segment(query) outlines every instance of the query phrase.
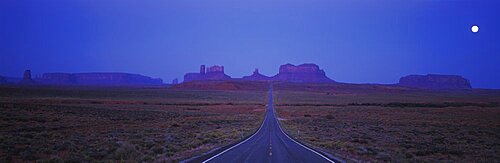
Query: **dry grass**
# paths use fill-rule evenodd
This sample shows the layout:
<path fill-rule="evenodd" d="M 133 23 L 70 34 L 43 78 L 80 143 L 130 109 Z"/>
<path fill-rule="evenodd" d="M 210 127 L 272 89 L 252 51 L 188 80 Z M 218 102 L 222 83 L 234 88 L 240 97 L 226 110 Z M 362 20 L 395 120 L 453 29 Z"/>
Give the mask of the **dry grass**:
<path fill-rule="evenodd" d="M 483 92 L 453 93 L 430 93 L 422 92 L 403 94 L 360 94 L 356 95 L 319 92 L 300 92 L 283 91 L 276 92 L 277 110 L 288 133 L 306 143 L 319 147 L 328 152 L 333 153 L 350 161 L 391 162 L 500 162 L 500 107 L 498 106 L 500 98 L 497 93 L 490 91 Z"/>
<path fill-rule="evenodd" d="M 98 88 L 85 87 L 65 88 L 24 88 L 8 87 L 0 89 L 0 162 L 37 161 L 61 161 L 65 162 L 76 161 L 145 161 L 149 162 L 162 160 L 170 162 L 174 162 L 203 153 L 213 148 L 234 142 L 251 133 L 258 127 L 264 113 L 265 92 L 189 91 L 174 91 L 161 88 Z"/>

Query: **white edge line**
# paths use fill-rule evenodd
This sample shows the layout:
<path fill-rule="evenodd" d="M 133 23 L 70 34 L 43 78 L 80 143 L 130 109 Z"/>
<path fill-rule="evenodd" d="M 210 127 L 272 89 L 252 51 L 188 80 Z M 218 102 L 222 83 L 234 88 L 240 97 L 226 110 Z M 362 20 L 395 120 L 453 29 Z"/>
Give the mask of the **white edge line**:
<path fill-rule="evenodd" d="M 335 162 L 330 159 L 319 153 L 314 150 L 311 149 L 296 141 L 288 136 L 289 135 L 285 133 L 281 127 L 281 126 L 277 118 L 276 118 L 275 118 L 282 133 L 286 134 L 284 135 L 286 136 L 294 142 L 299 145 L 306 149 L 307 149 L 320 156 L 330 162 L 335 163 Z M 274 105 L 273 107 L 273 113 L 274 111 Z M 276 117 L 276 115 L 274 116 Z"/>
<path fill-rule="evenodd" d="M 243 141 L 242 141 L 239 143 L 221 152 L 214 156 L 213 156 L 210 158 L 202 162 L 202 163 L 206 163 L 228 151 L 238 146 L 247 141 L 257 134 L 261 129 L 266 121 L 267 117 L 267 109 L 266 112 L 265 119 L 263 120 L 261 125 L 257 131 L 252 135 Z"/>

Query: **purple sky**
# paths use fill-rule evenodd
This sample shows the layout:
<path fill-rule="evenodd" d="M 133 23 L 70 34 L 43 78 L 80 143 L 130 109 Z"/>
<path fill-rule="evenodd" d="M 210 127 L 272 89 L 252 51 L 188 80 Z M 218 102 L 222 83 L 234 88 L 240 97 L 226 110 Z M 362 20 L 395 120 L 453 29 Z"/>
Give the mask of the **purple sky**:
<path fill-rule="evenodd" d="M 263 0 L 249 1 L 165 0 L 0 0 L 0 76 L 21 76 L 24 69 L 31 69 L 34 74 L 49 72 L 128 72 L 163 78 L 166 83 L 175 78 L 182 79 L 185 72 L 197 72 L 200 64 L 211 65 L 225 65 L 226 74 L 239 77 L 251 74 L 258 67 L 262 73 L 269 76 L 277 73 L 279 65 L 287 63 L 297 64 L 306 63 L 315 63 L 325 70 L 328 76 L 336 81 L 358 83 L 396 83 L 401 76 L 412 74 L 455 74 L 469 78 L 475 88 L 500 88 L 500 1 L 496 0 L 366 0 L 325 1 L 307 0 L 300 1 L 292 0 L 275 1 Z M 470 29 L 476 23 L 480 28 L 479 33 L 472 33 Z"/>

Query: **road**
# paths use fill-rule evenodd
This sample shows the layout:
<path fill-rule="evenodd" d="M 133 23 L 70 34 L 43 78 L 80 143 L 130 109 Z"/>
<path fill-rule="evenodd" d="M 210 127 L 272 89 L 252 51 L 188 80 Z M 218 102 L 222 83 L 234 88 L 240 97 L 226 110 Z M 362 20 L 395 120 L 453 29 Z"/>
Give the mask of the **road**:
<path fill-rule="evenodd" d="M 287 163 L 296 162 L 311 162 L 315 163 L 328 162 L 334 162 L 334 161 L 307 147 L 297 142 L 286 135 L 280 126 L 274 112 L 274 108 L 272 91 L 272 84 L 269 91 L 269 100 L 264 120 L 257 132 L 248 138 L 233 146 L 223 151 L 204 161 L 203 163 L 209 162 L 212 163 L 220 162 L 224 163 L 243 162 L 257 163 L 272 162 L 280 163 L 283 162 Z"/>

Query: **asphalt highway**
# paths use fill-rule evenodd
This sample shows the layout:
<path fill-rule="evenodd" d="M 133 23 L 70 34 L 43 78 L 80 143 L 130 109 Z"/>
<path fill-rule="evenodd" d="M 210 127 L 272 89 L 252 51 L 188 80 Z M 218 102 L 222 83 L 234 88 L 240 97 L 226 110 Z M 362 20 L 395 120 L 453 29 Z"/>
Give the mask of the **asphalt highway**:
<path fill-rule="evenodd" d="M 204 162 L 217 163 L 215 162 L 228 163 L 238 163 L 242 162 L 257 163 L 271 162 L 278 163 L 307 162 L 317 163 L 328 162 L 334 162 L 334 161 L 314 150 L 313 150 L 294 140 L 285 134 L 283 130 L 279 124 L 274 112 L 273 95 L 272 84 L 269 91 L 269 100 L 266 111 L 265 119 L 257 132 L 248 138 L 229 148 L 204 161 Z"/>

